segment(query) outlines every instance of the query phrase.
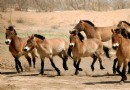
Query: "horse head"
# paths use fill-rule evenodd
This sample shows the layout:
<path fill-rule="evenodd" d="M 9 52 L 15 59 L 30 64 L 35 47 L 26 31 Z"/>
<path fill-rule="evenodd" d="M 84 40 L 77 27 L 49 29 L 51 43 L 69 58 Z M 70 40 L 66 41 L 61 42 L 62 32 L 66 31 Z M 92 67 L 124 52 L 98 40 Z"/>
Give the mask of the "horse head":
<path fill-rule="evenodd" d="M 85 29 L 84 22 L 83 20 L 80 20 L 78 24 L 74 27 L 74 30 L 79 32 L 84 30 Z"/>
<path fill-rule="evenodd" d="M 23 51 L 30 51 L 36 47 L 36 44 L 34 35 L 30 36 L 29 35 L 27 42 L 27 43 L 24 48 Z"/>
<path fill-rule="evenodd" d="M 121 39 L 122 35 L 121 36 L 121 31 L 117 29 L 113 30 L 114 29 L 111 30 L 113 34 L 112 35 L 112 47 L 114 50 L 118 50 L 117 49 L 121 43 Z"/>
<path fill-rule="evenodd" d="M 13 37 L 17 35 L 17 34 L 13 26 L 9 26 L 6 30 L 5 36 L 6 36 L 5 44 L 6 43 L 8 46 L 11 42 Z"/>

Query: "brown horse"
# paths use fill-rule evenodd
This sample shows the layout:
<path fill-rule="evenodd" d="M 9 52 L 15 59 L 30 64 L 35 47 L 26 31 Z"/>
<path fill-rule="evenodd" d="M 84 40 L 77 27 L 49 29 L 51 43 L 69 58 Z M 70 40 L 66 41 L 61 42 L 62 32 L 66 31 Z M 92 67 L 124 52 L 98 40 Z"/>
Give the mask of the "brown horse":
<path fill-rule="evenodd" d="M 53 61 L 53 56 L 57 55 L 61 58 L 63 59 L 63 68 L 66 70 L 68 70 L 67 64 L 66 64 L 68 57 L 67 53 L 68 47 L 69 46 L 67 42 L 63 39 L 59 38 L 48 39 L 40 35 L 36 34 L 33 35 L 29 38 L 25 47 L 24 46 L 24 51 L 30 51 L 35 48 L 36 48 L 41 58 L 41 70 L 40 74 L 44 74 L 44 61 L 45 57 L 49 58 L 51 62 L 52 67 L 55 68 L 56 72 L 57 70 L 58 75 L 60 75 L 60 71 L 55 65 Z"/>
<path fill-rule="evenodd" d="M 117 26 L 117 27 L 124 28 L 125 28 L 130 31 L 130 23 L 129 23 L 126 21 L 120 21 Z"/>
<path fill-rule="evenodd" d="M 74 27 L 75 30 L 79 32 L 82 31 L 84 31 L 88 39 L 89 38 L 96 38 L 102 41 L 103 42 L 105 42 L 111 39 L 112 35 L 111 29 L 115 29 L 117 27 L 115 26 L 101 27 L 95 27 L 95 26 L 91 21 L 87 20 L 80 20 L 78 24 Z"/>
<path fill-rule="evenodd" d="M 74 30 L 79 31 L 77 32 L 84 31 L 88 39 L 91 38 L 95 38 L 101 40 L 103 42 L 105 42 L 111 39 L 112 35 L 111 29 L 115 29 L 117 27 L 115 26 L 101 27 L 95 27 L 95 26 L 91 21 L 87 20 L 80 20 L 78 24 L 74 27 Z M 107 51 L 106 52 L 105 54 L 106 54 L 108 58 L 110 58 L 109 53 L 109 48 L 108 48 L 104 46 L 103 49 Z"/>
<path fill-rule="evenodd" d="M 31 57 L 28 55 L 29 54 L 22 51 L 27 41 L 27 38 L 22 38 L 18 37 L 16 32 L 13 26 L 9 26 L 6 30 L 6 34 L 5 32 L 6 38 L 5 42 L 8 46 L 9 44 L 9 50 L 14 58 L 15 58 L 15 65 L 17 72 L 20 72 L 19 68 L 20 68 L 22 72 L 23 70 L 23 69 L 21 65 L 21 61 L 20 63 L 19 59 L 23 54 L 28 61 L 30 68 L 31 66 Z M 37 54 L 36 53 L 36 49 L 35 49 L 31 51 L 31 55 L 33 59 L 34 69 L 35 67 L 35 63 Z"/>
<path fill-rule="evenodd" d="M 72 51 L 74 63 L 73 64 L 76 69 L 75 74 L 76 75 L 78 74 L 78 70 L 81 71 L 82 71 L 81 67 L 80 69 L 79 66 L 81 59 L 81 57 L 92 57 L 93 59 L 93 61 L 91 66 L 92 72 L 94 69 L 94 64 L 96 61 L 98 57 L 100 64 L 100 69 L 104 69 L 103 65 L 102 64 L 101 53 L 102 55 L 103 46 L 101 41 L 95 38 L 91 39 L 84 40 L 84 39 L 81 33 L 76 32 L 78 31 L 73 31 L 71 32 L 70 30 L 70 42 L 69 49 L 73 49 L 72 50 L 68 50 L 69 57 L 70 55 L 72 58 L 71 53 L 70 51 Z"/>
<path fill-rule="evenodd" d="M 122 36 L 120 31 L 118 32 L 114 32 L 116 31 L 112 30 L 113 35 L 112 36 L 112 43 L 113 49 L 116 49 L 117 51 L 116 55 L 117 57 L 118 63 L 118 67 L 117 65 L 116 71 L 120 74 L 122 78 L 121 81 L 123 81 L 127 80 L 126 71 L 128 64 L 130 60 L 130 40 L 125 38 Z M 121 73 L 120 68 L 122 65 L 123 63 L 123 68 Z"/>
<path fill-rule="evenodd" d="M 123 28 L 117 28 L 113 30 L 116 34 L 121 34 L 124 38 L 129 39 L 130 39 L 130 33 L 127 29 Z M 118 60 L 116 59 L 118 58 L 114 59 L 113 68 L 113 72 L 115 75 L 116 71 L 116 64 Z M 130 61 L 128 64 L 129 68 L 128 67 L 128 72 L 130 75 Z"/>

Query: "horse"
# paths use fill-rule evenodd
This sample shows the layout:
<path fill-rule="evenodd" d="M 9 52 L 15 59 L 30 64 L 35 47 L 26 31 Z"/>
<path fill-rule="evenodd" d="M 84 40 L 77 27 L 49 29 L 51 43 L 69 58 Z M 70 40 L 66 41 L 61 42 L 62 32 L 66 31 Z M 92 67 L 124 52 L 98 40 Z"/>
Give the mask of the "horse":
<path fill-rule="evenodd" d="M 80 32 L 80 31 L 84 31 L 84 32 L 89 40 L 89 38 L 96 38 L 102 41 L 103 42 L 105 42 L 111 39 L 112 35 L 111 29 L 114 29 L 118 26 L 114 26 L 102 27 L 96 27 L 91 21 L 87 20 L 80 20 L 78 24 L 74 27 L 74 30 Z M 103 46 L 103 49 L 107 51 L 106 52 L 105 54 L 106 54 L 108 58 L 110 58 L 109 53 L 109 48 L 105 46 Z"/>
<path fill-rule="evenodd" d="M 118 64 L 116 70 L 122 78 L 121 79 L 121 83 L 123 80 L 123 83 L 126 79 L 127 81 L 126 71 L 128 64 L 130 60 L 130 40 L 125 38 L 125 37 L 122 36 L 120 31 L 118 32 L 113 31 L 115 30 L 111 30 L 113 34 L 112 35 L 112 45 L 113 49 L 117 50 L 116 55 L 118 62 Z M 123 68 L 121 73 L 120 68 L 122 65 L 123 63 Z"/>
<path fill-rule="evenodd" d="M 76 69 L 75 71 L 75 75 L 79 74 L 78 73 L 78 71 L 82 71 L 82 68 L 79 68 L 80 63 L 81 61 L 81 57 L 92 57 L 93 59 L 93 63 L 92 61 L 91 68 L 93 72 L 94 70 L 94 64 L 96 61 L 98 57 L 100 64 L 100 69 L 104 69 L 104 65 L 103 67 L 102 62 L 101 56 L 103 53 L 102 54 L 103 48 L 102 42 L 98 39 L 94 38 L 92 39 L 88 39 L 84 40 L 84 38 L 82 34 L 76 31 L 70 31 L 70 42 L 68 51 L 69 56 L 73 58 L 73 62 L 74 60 L 73 64 Z M 71 56 L 71 51 L 72 51 L 73 56 Z M 71 49 L 70 51 L 69 49 Z"/>
<path fill-rule="evenodd" d="M 40 74 L 42 74 L 43 76 L 44 72 L 44 61 L 45 57 L 49 58 L 52 66 L 57 72 L 57 75 L 61 75 L 60 72 L 60 71 L 55 65 L 53 61 L 53 56 L 57 55 L 58 56 L 63 59 L 63 66 L 64 70 L 68 70 L 67 64 L 66 64 L 68 57 L 67 53 L 68 47 L 69 47 L 68 42 L 61 38 L 56 38 L 48 39 L 41 35 L 37 34 L 33 34 L 32 37 L 31 35 L 27 41 L 27 43 L 25 47 L 24 46 L 24 51 L 29 52 L 33 49 L 36 48 L 40 56 L 41 60 L 41 69 Z"/>
<path fill-rule="evenodd" d="M 130 33 L 127 29 L 119 27 L 119 28 L 114 29 L 114 32 L 118 34 L 121 34 L 124 38 L 129 39 L 130 39 Z M 116 64 L 118 60 L 116 59 L 118 58 L 114 59 L 113 68 L 113 72 L 115 75 L 116 71 Z M 128 67 L 128 74 L 130 74 L 130 61 L 128 64 L 129 69 Z"/>
<path fill-rule="evenodd" d="M 6 39 L 5 42 L 8 46 L 9 44 L 9 50 L 14 58 L 15 60 L 15 67 L 18 73 L 19 72 L 21 71 L 19 70 L 20 68 L 22 73 L 23 71 L 23 69 L 20 61 L 19 60 L 20 57 L 24 55 L 28 62 L 30 67 L 32 66 L 31 63 L 31 58 L 28 54 L 27 52 L 23 52 L 23 49 L 27 41 L 27 38 L 22 38 L 18 36 L 17 37 L 17 33 L 13 26 L 9 26 L 6 30 L 5 37 L 6 35 Z M 33 64 L 34 66 L 33 67 L 35 68 L 35 64 L 37 55 L 36 51 L 37 52 L 35 48 L 34 50 L 33 50 L 30 52 L 33 59 Z"/>
<path fill-rule="evenodd" d="M 118 25 L 117 26 L 117 27 L 124 28 L 126 28 L 129 32 L 130 30 L 130 23 L 129 23 L 126 21 L 119 21 Z"/>
<path fill-rule="evenodd" d="M 111 29 L 114 29 L 118 26 L 114 26 L 102 27 L 96 27 L 91 21 L 87 20 L 80 20 L 78 24 L 74 27 L 74 30 L 79 31 L 77 32 L 84 31 L 88 39 L 89 38 L 96 38 L 102 41 L 103 42 L 105 42 L 111 39 L 112 36 Z"/>

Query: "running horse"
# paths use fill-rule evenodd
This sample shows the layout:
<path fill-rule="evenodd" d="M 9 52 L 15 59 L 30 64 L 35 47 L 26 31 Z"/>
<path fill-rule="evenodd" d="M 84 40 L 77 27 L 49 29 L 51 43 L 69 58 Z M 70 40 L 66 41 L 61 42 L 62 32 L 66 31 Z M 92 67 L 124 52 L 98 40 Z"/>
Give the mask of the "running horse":
<path fill-rule="evenodd" d="M 102 54 L 103 48 L 102 42 L 98 39 L 94 38 L 92 39 L 88 39 L 84 40 L 84 38 L 82 34 L 76 31 L 70 31 L 70 42 L 68 52 L 69 56 L 73 58 L 73 62 L 74 60 L 73 64 L 76 69 L 75 71 L 75 75 L 79 74 L 78 73 L 78 71 L 82 71 L 81 67 L 80 69 L 79 66 L 81 61 L 81 57 L 92 57 L 93 59 L 93 61 L 91 67 L 92 71 L 94 71 L 94 64 L 98 57 L 100 64 L 100 69 L 104 69 L 103 64 L 102 66 L 102 61 L 101 56 L 103 53 Z M 71 56 L 71 51 L 73 55 L 74 56 Z"/>
<path fill-rule="evenodd" d="M 124 38 L 129 39 L 130 39 L 130 33 L 127 29 L 119 27 L 119 28 L 114 29 L 113 31 L 117 34 L 121 34 Z M 113 68 L 113 72 L 115 75 L 116 71 L 116 64 L 118 60 L 116 59 L 118 58 L 114 59 Z M 130 74 L 130 61 L 128 64 L 128 74 Z"/>
<path fill-rule="evenodd" d="M 84 32 L 89 40 L 89 38 L 96 38 L 102 41 L 103 42 L 107 42 L 105 41 L 111 40 L 112 34 L 111 29 L 114 29 L 118 26 L 114 26 L 102 27 L 95 27 L 95 26 L 91 21 L 87 20 L 80 20 L 78 24 L 74 27 L 74 30 L 80 32 L 80 31 L 84 31 Z M 106 52 L 105 54 L 106 54 L 108 58 L 110 58 L 109 53 L 109 48 L 105 46 L 103 46 L 103 49 L 107 51 Z"/>
<path fill-rule="evenodd" d="M 9 50 L 14 58 L 15 60 L 15 65 L 17 72 L 20 72 L 19 68 L 20 68 L 22 72 L 23 70 L 20 60 L 19 62 L 19 59 L 20 57 L 24 55 L 28 62 L 30 67 L 32 66 L 31 63 L 31 58 L 28 54 L 27 52 L 23 52 L 23 49 L 27 41 L 27 38 L 24 38 L 18 37 L 16 31 L 13 26 L 9 26 L 6 30 L 6 34 L 5 32 L 6 38 L 5 42 L 8 46 L 9 44 Z M 35 49 L 30 52 L 33 60 L 34 68 L 35 68 L 36 57 L 37 57 L 36 49 Z"/>
<path fill-rule="evenodd" d="M 130 40 L 122 36 L 120 31 L 116 32 L 113 30 L 112 31 L 113 35 L 112 36 L 112 43 L 113 49 L 117 50 L 116 55 L 118 62 L 118 64 L 116 70 L 122 78 L 121 77 L 121 81 L 123 81 L 123 83 L 126 79 L 127 81 L 126 70 L 128 66 L 128 64 L 130 60 Z M 120 69 L 122 65 L 123 63 L 123 68 L 121 72 Z"/>
<path fill-rule="evenodd" d="M 32 49 L 36 48 L 40 56 L 41 60 L 41 69 L 40 74 L 42 74 L 43 76 L 44 72 L 44 61 L 45 57 L 49 58 L 52 66 L 57 72 L 58 75 L 62 75 L 60 73 L 60 71 L 55 65 L 53 61 L 53 56 L 57 55 L 58 56 L 61 58 L 62 58 L 63 62 L 63 66 L 64 70 L 68 70 L 67 64 L 66 64 L 68 57 L 67 53 L 68 47 L 69 46 L 67 42 L 63 39 L 59 38 L 56 38 L 48 39 L 43 36 L 38 34 L 35 34 L 30 37 L 29 38 L 27 41 L 27 43 L 25 47 L 24 46 L 24 51 L 30 52 Z"/>

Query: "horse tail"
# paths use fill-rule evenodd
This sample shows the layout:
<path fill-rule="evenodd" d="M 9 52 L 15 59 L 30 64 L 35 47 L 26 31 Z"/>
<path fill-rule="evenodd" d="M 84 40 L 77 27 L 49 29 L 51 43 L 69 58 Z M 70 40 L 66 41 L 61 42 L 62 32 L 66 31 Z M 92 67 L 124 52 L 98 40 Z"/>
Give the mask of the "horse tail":
<path fill-rule="evenodd" d="M 73 58 L 71 55 L 72 51 L 72 48 L 70 46 L 68 49 L 68 52 L 67 52 L 70 57 Z"/>
<path fill-rule="evenodd" d="M 107 47 L 103 45 L 103 49 L 105 54 L 107 58 L 110 58 L 110 54 L 109 53 L 110 49 Z"/>

